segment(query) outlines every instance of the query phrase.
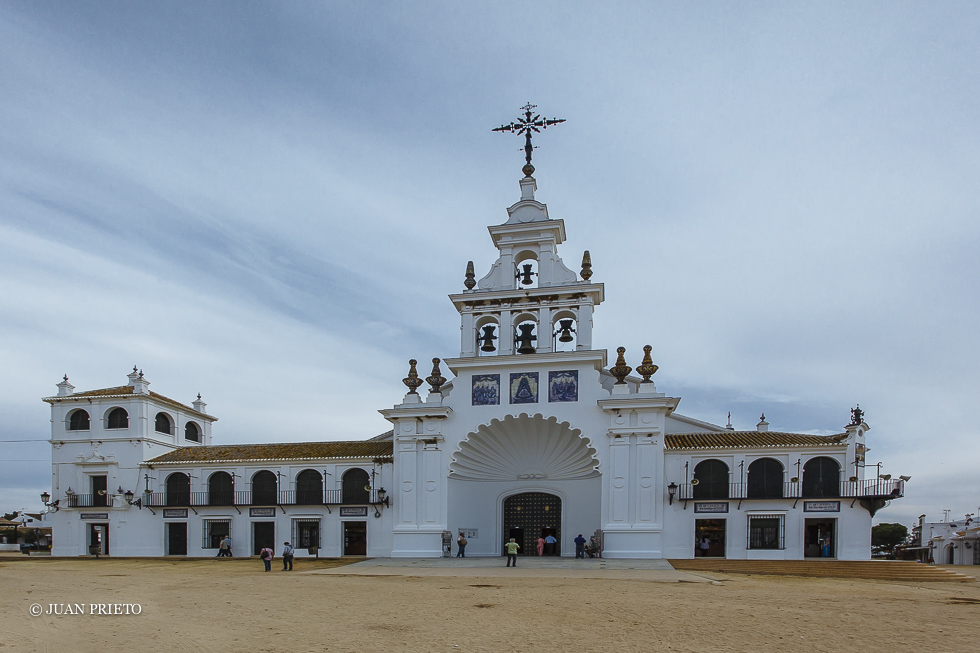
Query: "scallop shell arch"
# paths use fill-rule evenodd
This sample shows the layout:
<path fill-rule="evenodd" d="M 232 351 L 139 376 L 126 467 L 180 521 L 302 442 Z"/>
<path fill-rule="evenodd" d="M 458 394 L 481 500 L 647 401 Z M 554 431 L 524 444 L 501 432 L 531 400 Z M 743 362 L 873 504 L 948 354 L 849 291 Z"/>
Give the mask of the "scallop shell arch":
<path fill-rule="evenodd" d="M 453 478 L 476 480 L 533 480 L 538 479 L 561 480 L 590 478 L 598 475 L 596 452 L 583 437 L 579 429 L 574 429 L 566 422 L 559 422 L 554 416 L 546 418 L 539 414 L 532 416 L 523 413 L 518 416 L 508 415 L 502 420 L 494 419 L 472 432 L 462 441 L 450 467 Z"/>

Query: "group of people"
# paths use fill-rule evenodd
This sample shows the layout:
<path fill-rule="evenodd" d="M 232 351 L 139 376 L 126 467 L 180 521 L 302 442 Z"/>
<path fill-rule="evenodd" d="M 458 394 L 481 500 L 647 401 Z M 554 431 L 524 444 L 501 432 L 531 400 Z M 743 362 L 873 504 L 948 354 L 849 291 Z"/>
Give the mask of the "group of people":
<path fill-rule="evenodd" d="M 282 555 L 283 559 L 283 567 L 282 571 L 293 571 L 294 549 L 287 540 L 284 544 Z M 263 561 L 266 573 L 271 570 L 271 564 L 274 558 L 274 549 L 265 547 L 260 550 L 259 558 Z"/>
<path fill-rule="evenodd" d="M 231 544 L 231 540 L 230 536 L 226 536 L 220 540 L 219 545 L 219 549 L 216 557 L 233 557 L 232 553 Z"/>

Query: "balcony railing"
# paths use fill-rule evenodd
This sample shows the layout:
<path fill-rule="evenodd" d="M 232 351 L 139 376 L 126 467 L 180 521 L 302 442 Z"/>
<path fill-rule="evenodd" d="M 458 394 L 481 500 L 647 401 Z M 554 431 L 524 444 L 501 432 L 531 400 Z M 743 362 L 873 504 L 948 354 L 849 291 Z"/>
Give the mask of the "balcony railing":
<path fill-rule="evenodd" d="M 71 494 L 66 497 L 68 507 L 88 508 L 89 507 L 113 507 L 115 496 L 110 494 Z"/>
<path fill-rule="evenodd" d="M 707 487 L 703 489 L 690 483 L 678 485 L 677 499 L 682 500 L 766 499 L 797 498 L 871 498 L 890 499 L 899 498 L 904 495 L 904 481 L 900 479 L 876 479 L 854 481 L 843 481 L 837 484 L 836 492 L 826 492 L 805 493 L 801 482 L 783 482 L 782 487 L 782 495 L 749 496 L 747 483 L 728 483 L 728 496 L 722 491 L 710 492 Z"/>
<path fill-rule="evenodd" d="M 363 505 L 377 503 L 377 491 L 352 493 L 345 498 L 343 490 L 334 489 L 321 492 L 310 492 L 291 490 L 285 490 L 270 492 L 238 491 L 230 492 L 203 492 L 153 493 L 143 496 L 142 505 L 150 507 L 196 507 L 219 506 L 332 505 Z"/>

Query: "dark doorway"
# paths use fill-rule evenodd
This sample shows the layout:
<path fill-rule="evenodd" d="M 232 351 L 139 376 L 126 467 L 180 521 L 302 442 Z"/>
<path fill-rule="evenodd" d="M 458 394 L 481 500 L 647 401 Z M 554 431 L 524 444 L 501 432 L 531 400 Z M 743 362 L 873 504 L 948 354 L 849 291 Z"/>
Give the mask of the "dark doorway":
<path fill-rule="evenodd" d="M 269 548 L 275 551 L 275 522 L 253 522 L 253 555 L 259 555 L 262 548 Z"/>
<path fill-rule="evenodd" d="M 108 493 L 107 476 L 101 475 L 91 477 L 92 493 L 93 500 L 91 505 L 97 507 L 103 507 L 111 505 L 110 498 Z"/>
<path fill-rule="evenodd" d="M 831 558 L 836 557 L 835 542 L 835 519 L 805 519 L 804 557 L 818 557 Z"/>
<path fill-rule="evenodd" d="M 715 557 L 722 558 L 726 557 L 726 519 L 700 519 L 695 521 L 695 532 L 694 553 L 695 557 Z M 707 544 L 707 549 L 702 545 Z"/>
<path fill-rule="evenodd" d="M 108 536 L 109 528 L 109 524 L 90 524 L 89 550 L 91 555 L 109 555 L 109 540 Z"/>
<path fill-rule="evenodd" d="M 545 555 L 561 556 L 561 543 L 560 528 L 562 509 L 561 499 L 556 495 L 540 492 L 527 492 L 507 497 L 504 502 L 504 544 L 512 536 L 520 546 L 519 555 L 537 555 L 536 545 L 538 537 L 547 537 L 546 532 L 557 540 L 549 549 L 546 544 Z"/>
<path fill-rule="evenodd" d="M 187 555 L 187 524 L 174 522 L 167 525 L 168 548 L 167 555 Z"/>
<path fill-rule="evenodd" d="M 343 555 L 362 556 L 366 555 L 366 522 L 344 522 L 344 550 Z"/>

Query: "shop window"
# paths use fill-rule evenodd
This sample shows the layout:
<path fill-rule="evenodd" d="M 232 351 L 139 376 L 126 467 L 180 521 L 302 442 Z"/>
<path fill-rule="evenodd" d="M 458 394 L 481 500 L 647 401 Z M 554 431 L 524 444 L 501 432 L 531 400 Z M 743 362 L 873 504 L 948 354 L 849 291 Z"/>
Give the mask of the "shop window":
<path fill-rule="evenodd" d="M 748 515 L 748 549 L 784 549 L 785 524 L 785 515 L 780 514 L 776 515 Z"/>

